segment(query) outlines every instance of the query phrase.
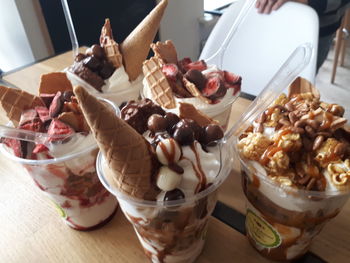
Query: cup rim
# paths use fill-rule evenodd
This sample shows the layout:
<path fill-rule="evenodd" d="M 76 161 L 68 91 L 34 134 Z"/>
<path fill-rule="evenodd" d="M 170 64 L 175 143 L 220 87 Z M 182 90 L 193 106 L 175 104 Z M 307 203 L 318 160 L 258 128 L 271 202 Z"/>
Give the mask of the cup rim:
<path fill-rule="evenodd" d="M 220 155 L 220 169 L 214 183 L 204 190 L 188 198 L 183 199 L 179 200 L 165 201 L 154 201 L 139 199 L 125 194 L 120 191 L 115 187 L 110 186 L 106 179 L 104 175 L 103 167 L 104 157 L 100 150 L 98 154 L 96 160 L 96 168 L 97 174 L 101 182 L 106 189 L 116 197 L 128 202 L 136 206 L 151 207 L 164 207 L 168 208 L 180 206 L 193 203 L 207 196 L 216 190 L 226 179 L 229 175 L 232 169 L 227 169 L 231 165 L 226 165 L 222 162 L 226 159 L 223 156 L 223 148 L 225 145 L 229 148 L 229 145 L 224 138 L 218 143 Z M 233 155 L 229 156 L 230 152 L 228 150 L 227 154 L 230 158 Z M 233 159 L 229 158 L 231 160 Z"/>
<path fill-rule="evenodd" d="M 253 169 L 251 165 L 250 167 L 245 160 L 245 158 L 242 158 L 240 153 L 238 149 L 237 148 L 238 137 L 234 140 L 234 144 L 233 146 L 240 163 L 244 168 L 245 169 L 257 176 L 261 180 L 265 183 L 272 187 L 277 187 L 281 190 L 291 193 L 295 193 L 299 195 L 300 196 L 302 196 L 310 198 L 314 197 L 319 198 L 324 198 L 329 197 L 350 195 L 350 190 L 344 191 L 333 191 L 335 190 L 322 191 L 306 190 L 289 186 L 281 184 L 278 183 L 267 176 L 264 175 L 260 172 Z"/>

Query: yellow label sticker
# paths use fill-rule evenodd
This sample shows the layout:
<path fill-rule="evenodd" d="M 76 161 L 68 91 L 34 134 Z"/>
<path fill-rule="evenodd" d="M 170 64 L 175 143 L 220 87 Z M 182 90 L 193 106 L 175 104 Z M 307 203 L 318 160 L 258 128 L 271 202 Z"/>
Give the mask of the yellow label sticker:
<path fill-rule="evenodd" d="M 278 247 L 281 243 L 281 238 L 278 232 L 267 222 L 262 218 L 255 214 L 252 210 L 248 209 L 247 211 L 246 218 L 246 228 L 250 236 L 254 239 L 256 243 L 264 247 L 269 248 L 273 248 Z"/>
<path fill-rule="evenodd" d="M 53 204 L 57 211 L 61 217 L 66 218 L 67 216 L 67 215 L 63 208 L 58 204 L 54 201 L 52 200 L 50 200 Z"/>

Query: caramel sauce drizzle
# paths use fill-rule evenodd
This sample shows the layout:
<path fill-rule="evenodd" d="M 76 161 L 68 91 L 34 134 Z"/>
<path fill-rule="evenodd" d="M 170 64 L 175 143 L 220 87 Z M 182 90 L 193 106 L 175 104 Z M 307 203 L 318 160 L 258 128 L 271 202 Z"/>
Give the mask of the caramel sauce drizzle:
<path fill-rule="evenodd" d="M 321 124 L 319 128 L 321 130 L 329 129 L 333 121 L 333 119 L 334 119 L 332 114 L 328 112 L 326 112 L 325 111 L 324 116 L 325 117 Z"/>
<path fill-rule="evenodd" d="M 195 164 L 191 162 L 193 168 L 196 174 L 196 176 L 199 180 L 199 182 L 196 187 L 195 192 L 196 193 L 200 192 L 201 190 L 205 189 L 206 185 L 206 176 L 202 169 L 200 159 L 198 154 L 195 148 L 195 144 L 193 143 L 190 147 L 193 152 L 194 152 L 196 159 L 196 166 Z"/>
<path fill-rule="evenodd" d="M 175 158 L 175 144 L 173 140 L 170 140 L 170 153 L 167 148 L 163 143 L 161 140 L 159 143 L 159 147 L 160 145 L 161 149 L 169 163 L 173 163 Z"/>

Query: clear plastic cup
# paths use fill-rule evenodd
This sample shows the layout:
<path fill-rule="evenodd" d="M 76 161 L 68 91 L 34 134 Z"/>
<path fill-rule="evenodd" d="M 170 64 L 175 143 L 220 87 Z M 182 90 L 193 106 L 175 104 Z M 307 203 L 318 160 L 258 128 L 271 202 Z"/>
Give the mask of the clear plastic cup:
<path fill-rule="evenodd" d="M 217 189 L 226 178 L 231 170 L 229 163 L 232 162 L 232 154 L 225 143 L 221 146 L 221 169 L 214 183 L 205 190 L 189 198 L 173 201 L 150 201 L 138 199 L 132 197 L 124 194 L 111 184 L 110 185 L 112 175 L 101 153 L 99 153 L 97 160 L 97 169 L 99 177 L 103 185 L 112 193 L 116 196 L 123 212 L 132 225 L 144 249 L 146 256 L 153 262 L 192 262 L 198 257 L 202 250 L 205 242 L 208 222 L 208 219 L 214 209 L 217 199 Z"/>
<path fill-rule="evenodd" d="M 280 261 L 292 260 L 302 256 L 307 252 L 314 237 L 320 232 L 327 222 L 328 222 L 338 214 L 350 196 L 350 192 L 329 192 L 309 191 L 286 186 L 282 187 L 256 168 L 251 162 L 240 158 L 242 177 L 242 186 L 247 199 L 246 222 L 246 231 L 248 239 L 254 248 L 267 258 Z"/>
<path fill-rule="evenodd" d="M 99 152 L 95 143 L 92 145 L 87 145 L 85 149 L 72 154 L 69 153 L 61 157 L 52 159 L 36 160 L 25 159 L 17 157 L 10 152 L 4 145 L 0 146 L 1 153 L 6 157 L 24 167 L 35 183 L 48 197 L 52 202 L 67 225 L 78 230 L 91 230 L 103 225 L 111 220 L 117 209 L 117 200 L 103 186 L 97 177 L 95 165 L 97 152 Z"/>
<path fill-rule="evenodd" d="M 137 80 L 136 81 L 141 83 L 137 84 L 136 82 L 132 85 L 127 85 L 119 90 L 115 92 L 100 92 L 95 89 L 95 88 L 75 74 L 67 70 L 65 70 L 66 73 L 68 78 L 71 82 L 73 86 L 77 86 L 78 85 L 82 86 L 92 94 L 93 94 L 99 97 L 107 99 L 119 106 L 124 102 L 132 100 L 136 100 L 140 98 L 140 90 L 142 86 L 142 82 L 141 82 Z M 105 84 L 109 86 L 109 83 Z"/>

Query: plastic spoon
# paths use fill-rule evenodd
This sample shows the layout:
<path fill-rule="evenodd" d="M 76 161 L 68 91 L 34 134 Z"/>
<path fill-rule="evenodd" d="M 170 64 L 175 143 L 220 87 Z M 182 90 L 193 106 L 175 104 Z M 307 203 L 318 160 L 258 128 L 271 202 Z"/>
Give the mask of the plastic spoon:
<path fill-rule="evenodd" d="M 205 60 L 207 64 L 218 64 L 216 65 L 220 67 L 218 68 L 222 68 L 222 64 L 224 55 L 227 48 L 230 43 L 233 36 L 236 32 L 241 23 L 243 22 L 251 8 L 252 8 L 256 1 L 257 0 L 247 0 L 244 4 L 237 17 L 231 27 L 226 37 L 217 51 L 210 57 L 206 59 Z"/>
<path fill-rule="evenodd" d="M 79 52 L 79 46 L 73 23 L 68 5 L 67 0 L 61 0 L 62 5 L 69 33 L 72 46 L 73 54 L 73 59 Z"/>
<path fill-rule="evenodd" d="M 246 111 L 247 113 L 242 115 L 241 117 L 234 125 L 227 134 L 227 138 L 239 136 L 243 132 L 248 128 L 251 124 L 267 107 L 271 105 L 276 98 L 282 93 L 284 89 L 288 87 L 291 82 L 300 74 L 305 67 L 310 61 L 313 52 L 313 48 L 310 43 L 306 43 L 301 45 L 295 50 L 293 52 L 287 60 L 262 91 L 250 105 Z"/>

